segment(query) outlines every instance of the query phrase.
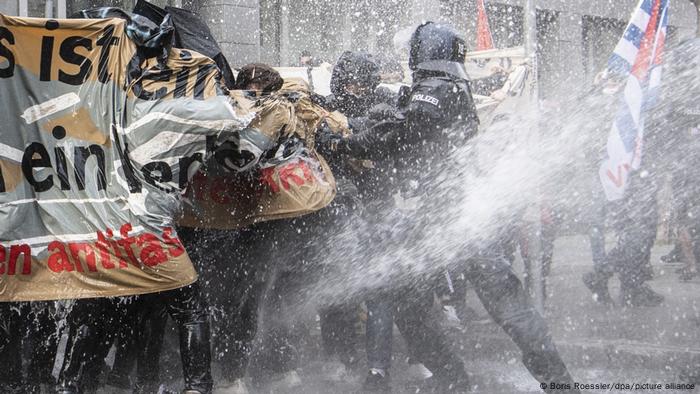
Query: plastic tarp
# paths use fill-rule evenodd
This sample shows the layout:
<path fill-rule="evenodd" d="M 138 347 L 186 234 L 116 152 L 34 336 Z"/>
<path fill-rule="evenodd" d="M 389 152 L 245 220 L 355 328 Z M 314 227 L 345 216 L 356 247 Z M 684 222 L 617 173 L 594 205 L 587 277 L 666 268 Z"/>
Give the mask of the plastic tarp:
<path fill-rule="evenodd" d="M 0 166 L 0 301 L 27 301 L 143 294 L 182 287 L 196 280 L 196 272 L 173 227 L 181 207 L 181 196 L 191 177 L 210 157 L 240 172 L 256 164 L 260 153 L 274 143 L 247 126 L 252 118 L 219 89 L 219 72 L 212 60 L 193 51 L 169 48 L 167 22 L 161 26 L 140 24 L 116 9 L 104 9 L 83 15 L 116 15 L 120 18 L 54 20 L 0 16 Z"/>

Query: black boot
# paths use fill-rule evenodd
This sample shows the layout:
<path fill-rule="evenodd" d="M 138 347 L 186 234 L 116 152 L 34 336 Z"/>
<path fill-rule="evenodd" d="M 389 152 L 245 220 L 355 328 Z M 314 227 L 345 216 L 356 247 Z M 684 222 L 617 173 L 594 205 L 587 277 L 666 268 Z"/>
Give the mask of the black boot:
<path fill-rule="evenodd" d="M 656 292 L 647 285 L 646 284 L 632 285 L 628 285 L 622 284 L 621 289 L 621 302 L 624 307 L 653 307 L 661 305 L 665 299 L 662 295 Z"/>
<path fill-rule="evenodd" d="M 667 264 L 678 264 L 682 263 L 682 249 L 679 243 L 675 243 L 673 248 L 667 255 L 661 256 L 660 261 Z"/>
<path fill-rule="evenodd" d="M 95 340 L 93 332 L 87 325 L 82 325 L 69 334 L 63 364 L 59 374 L 58 383 L 56 389 L 56 394 L 78 394 L 84 381 L 84 373 L 86 366 L 91 364 L 96 361 L 94 356 L 94 344 Z M 69 328 L 70 332 L 75 329 Z"/>
<path fill-rule="evenodd" d="M 208 322 L 200 322 L 199 324 L 193 325 L 180 326 L 180 342 L 182 355 L 183 369 L 186 385 L 190 391 L 200 392 L 203 394 L 207 394 L 211 393 L 213 382 L 210 370 L 210 349 L 209 326 Z"/>
<path fill-rule="evenodd" d="M 76 387 L 72 387 L 66 386 L 65 385 L 61 387 L 57 387 L 55 391 L 55 394 L 79 394 L 79 393 Z"/>
<path fill-rule="evenodd" d="M 582 279 L 585 285 L 592 293 L 595 301 L 604 305 L 613 305 L 613 301 L 611 297 L 608 289 L 607 278 L 604 278 L 594 272 L 585 273 Z"/>
<path fill-rule="evenodd" d="M 388 371 L 379 370 L 371 369 L 368 374 L 363 385 L 363 392 L 382 392 L 386 393 L 391 392 L 391 388 L 390 383 L 391 381 L 390 376 Z"/>
<path fill-rule="evenodd" d="M 179 331 L 180 349 L 185 385 L 185 391 L 190 390 L 198 391 L 204 394 L 210 394 L 213 389 L 213 382 L 211 370 L 210 330 L 206 305 L 197 283 L 190 286 L 159 294 L 165 304 L 169 314 L 177 324 Z"/>
<path fill-rule="evenodd" d="M 427 380 L 434 380 L 434 384 L 432 392 L 436 393 L 467 393 L 470 389 L 470 383 L 468 375 L 462 365 L 460 367 L 450 371 L 441 373 L 437 373 Z"/>

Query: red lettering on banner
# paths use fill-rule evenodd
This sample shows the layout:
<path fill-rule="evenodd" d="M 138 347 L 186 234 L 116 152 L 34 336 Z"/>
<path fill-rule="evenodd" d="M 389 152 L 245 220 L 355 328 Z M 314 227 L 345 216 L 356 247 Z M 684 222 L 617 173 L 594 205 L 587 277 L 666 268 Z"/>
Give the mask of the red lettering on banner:
<path fill-rule="evenodd" d="M 32 259 L 31 254 L 31 250 L 30 246 L 26 244 L 20 245 L 12 245 L 10 248 L 10 255 L 8 264 L 7 275 L 15 275 L 17 263 L 21 254 L 25 257 L 22 265 L 22 275 L 31 275 L 31 265 Z"/>
<path fill-rule="evenodd" d="M 151 267 L 167 262 L 171 258 L 176 258 L 187 252 L 178 237 L 173 235 L 174 231 L 170 226 L 163 229 L 162 239 L 151 233 L 144 233 L 137 236 L 129 236 L 129 232 L 134 228 L 128 223 L 121 227 L 120 232 L 123 239 L 113 241 L 113 232 L 109 228 L 105 232 L 97 231 L 97 242 L 74 242 L 64 243 L 58 240 L 51 241 L 47 247 L 47 266 L 49 270 L 55 273 L 71 272 L 75 271 L 81 273 L 100 272 L 97 265 L 98 257 L 102 268 L 109 270 L 117 268 L 114 258 L 119 262 L 119 268 L 128 268 L 129 263 L 123 256 L 122 247 L 126 250 L 130 261 L 135 266 L 140 268 L 142 264 Z M 5 246 L 0 245 L 0 275 L 32 275 L 32 250 L 30 245 L 26 244 Z M 138 258 L 134 255 L 138 252 Z"/>
<path fill-rule="evenodd" d="M 128 234 L 133 228 L 131 224 L 127 223 L 120 228 L 120 235 L 124 239 L 117 241 L 119 245 L 123 247 L 126 252 L 129 259 L 132 264 L 137 267 L 140 267 L 140 265 L 134 254 L 134 250 L 130 246 L 137 241 L 132 237 L 128 236 Z"/>
<path fill-rule="evenodd" d="M 275 167 L 269 167 L 261 169 L 261 178 L 260 180 L 263 185 L 268 185 L 273 193 L 277 193 L 281 190 L 275 181 L 273 176 L 275 172 Z"/>
<path fill-rule="evenodd" d="M 110 245 L 102 232 L 98 230 L 97 235 L 98 239 L 96 243 L 96 248 L 98 249 L 100 257 L 100 261 L 102 265 L 105 269 L 114 269 L 115 267 L 111 260 L 109 250 Z"/>
<path fill-rule="evenodd" d="M 50 270 L 56 273 L 64 272 L 71 272 L 75 270 L 69 259 L 69 257 L 65 250 L 64 244 L 58 241 L 52 241 L 48 246 L 48 250 L 53 252 L 48 259 L 48 266 Z"/>
<path fill-rule="evenodd" d="M 113 237 L 113 233 L 111 229 L 107 227 L 106 234 L 109 239 L 110 237 L 109 243 L 112 247 L 113 252 L 119 263 L 119 268 L 124 269 L 128 267 L 128 263 L 122 254 L 119 245 L 117 241 L 110 239 Z"/>
<path fill-rule="evenodd" d="M 118 241 L 112 240 L 108 241 L 112 247 L 113 252 L 119 263 L 119 268 L 122 269 L 128 268 L 128 263 L 125 257 L 122 255 Z"/>
<path fill-rule="evenodd" d="M 85 243 L 67 243 L 72 256 L 76 268 L 78 272 L 83 272 L 82 262 L 84 258 L 84 260 L 90 272 L 97 272 L 96 259 L 95 253 L 93 248 L 91 244 Z M 81 260 L 81 252 L 84 257 Z"/>
<path fill-rule="evenodd" d="M 144 233 L 138 237 L 138 244 L 143 247 L 140 253 L 140 258 L 144 265 L 152 267 L 167 261 L 168 257 L 162 247 L 159 239 L 155 235 L 148 233 Z M 142 245 L 146 244 L 145 247 Z"/>
<path fill-rule="evenodd" d="M 313 177 L 310 170 L 307 165 L 303 162 L 299 162 L 297 163 L 289 164 L 279 169 L 279 175 L 280 181 L 285 190 L 289 190 L 290 186 L 289 181 L 293 181 L 297 186 L 301 186 L 305 184 L 305 180 L 313 184 Z M 300 169 L 303 175 L 303 179 L 295 170 Z"/>
<path fill-rule="evenodd" d="M 6 268 L 5 266 L 6 250 L 4 246 L 0 245 L 0 275 L 3 275 L 5 272 Z"/>
<path fill-rule="evenodd" d="M 185 253 L 185 249 L 178 237 L 171 237 L 172 232 L 171 228 L 168 227 L 163 229 L 163 237 L 165 244 L 174 246 L 168 249 L 171 256 L 173 257 L 177 257 Z"/>
<path fill-rule="evenodd" d="M 281 191 L 280 187 L 275 180 L 273 174 L 277 171 L 279 178 L 279 182 L 284 190 L 290 190 L 290 182 L 292 182 L 298 186 L 303 186 L 306 182 L 313 183 L 314 181 L 314 177 L 311 170 L 305 162 L 301 161 L 282 166 L 265 168 L 261 170 L 261 183 L 269 186 L 272 192 L 277 193 Z M 297 170 L 301 170 L 301 174 L 300 176 Z"/>
<path fill-rule="evenodd" d="M 624 176 L 623 171 L 624 169 L 625 173 L 629 171 L 629 164 L 625 164 L 617 167 L 617 176 L 614 174 L 609 170 L 607 170 L 607 175 L 610 180 L 619 188 L 623 186 L 624 182 Z"/>

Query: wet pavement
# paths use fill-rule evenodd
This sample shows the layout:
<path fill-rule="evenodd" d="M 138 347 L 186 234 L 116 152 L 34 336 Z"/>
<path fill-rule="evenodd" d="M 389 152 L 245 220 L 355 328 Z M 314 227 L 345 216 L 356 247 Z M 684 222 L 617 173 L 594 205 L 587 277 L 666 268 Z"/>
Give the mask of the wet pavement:
<path fill-rule="evenodd" d="M 623 308 L 619 306 L 608 307 L 597 304 L 581 281 L 582 274 L 592 268 L 589 245 L 585 236 L 568 236 L 557 239 L 549 284 L 545 315 L 556 343 L 576 382 L 591 385 L 611 385 L 603 390 L 587 390 L 591 393 L 686 393 L 700 390 L 675 390 L 665 385 L 687 383 L 678 376 L 688 369 L 700 372 L 700 279 L 682 283 L 674 271 L 681 266 L 660 263 L 659 257 L 671 250 L 669 245 L 656 245 L 651 258 L 655 274 L 651 286 L 666 297 L 665 303 L 655 308 Z M 520 352 L 502 330 L 490 320 L 474 293 L 469 292 L 466 303 L 475 311 L 467 322 L 449 324 L 449 331 L 455 347 L 466 362 L 474 393 L 541 393 L 540 383 L 533 379 L 520 361 Z M 362 364 L 355 373 L 340 370 L 340 362 L 329 362 L 321 357 L 319 325 L 312 324 L 311 338 L 301 351 L 301 368 L 292 374 L 255 386 L 247 381 L 249 393 L 313 394 L 330 393 L 359 393 L 366 370 Z M 395 329 L 394 358 L 392 372 L 392 393 L 414 393 L 420 378 L 414 367 L 408 366 L 404 342 Z M 179 374 L 179 364 L 164 360 L 164 374 Z M 219 380 L 214 394 L 239 394 Z M 617 300 L 619 285 L 615 277 L 611 282 L 611 295 Z M 168 379 L 170 387 L 182 386 L 176 380 Z M 516 261 L 516 271 L 522 271 L 522 262 Z M 218 376 L 216 364 L 213 373 Z M 652 387 L 660 384 L 662 389 Z"/>
<path fill-rule="evenodd" d="M 683 371 L 700 364 L 700 281 L 680 282 L 675 271 L 680 266 L 660 263 L 659 257 L 670 250 L 670 245 L 656 245 L 651 256 L 656 278 L 651 282 L 652 287 L 667 298 L 662 306 L 651 308 L 623 308 L 619 306 L 608 307 L 597 304 L 581 281 L 582 274 L 592 268 L 589 245 L 585 236 L 560 237 L 556 243 L 553 267 L 549 279 L 547 304 L 545 315 L 550 325 L 553 337 L 576 382 L 583 384 L 611 385 L 603 390 L 588 390 L 593 393 L 601 392 L 622 393 L 677 393 L 700 392 L 700 390 L 676 390 L 665 385 L 684 383 L 679 376 Z M 540 393 L 539 384 L 530 375 L 520 361 L 520 353 L 503 331 L 491 321 L 473 293 L 468 294 L 468 304 L 476 312 L 470 321 L 451 327 L 452 336 L 472 378 L 472 390 L 477 393 Z M 256 393 L 358 393 L 362 382 L 364 370 L 339 382 L 331 380 L 336 376 L 320 361 L 306 363 L 298 372 L 298 385 L 292 387 L 290 380 L 271 383 L 250 391 Z M 392 376 L 394 393 L 415 392 L 413 383 L 417 377 L 409 374 L 402 339 L 397 339 Z M 619 286 L 615 277 L 611 282 L 611 295 L 617 301 Z M 216 393 L 226 394 L 232 391 L 220 389 Z M 516 270 L 521 271 L 522 263 L 516 262 Z"/>

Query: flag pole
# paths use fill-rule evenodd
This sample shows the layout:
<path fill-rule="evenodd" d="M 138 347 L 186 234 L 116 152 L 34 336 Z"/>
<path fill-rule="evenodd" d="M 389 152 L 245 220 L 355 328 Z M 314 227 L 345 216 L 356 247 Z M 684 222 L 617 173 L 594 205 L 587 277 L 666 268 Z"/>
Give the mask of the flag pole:
<path fill-rule="evenodd" d="M 546 294 L 542 247 L 542 211 L 543 205 L 541 200 L 543 197 L 540 185 L 536 185 L 535 198 L 532 205 L 530 221 L 527 239 L 530 263 L 529 275 L 531 275 L 529 282 L 531 286 L 529 290 L 535 307 L 540 313 L 544 314 Z M 540 145 L 539 140 L 539 99 L 538 76 L 537 41 L 537 16 L 535 0 L 526 0 L 523 8 L 524 44 L 525 54 L 529 61 L 533 75 L 533 84 L 531 92 L 530 108 L 533 114 L 533 124 L 536 130 L 533 132 L 531 144 L 534 156 L 538 154 L 537 149 Z"/>
<path fill-rule="evenodd" d="M 696 37 L 700 37 L 700 0 L 690 0 L 691 3 L 695 6 L 696 10 L 697 18 Z"/>
<path fill-rule="evenodd" d="M 536 42 L 537 38 L 536 23 L 536 8 L 534 4 L 534 0 L 525 0 L 524 9 L 524 32 L 525 36 L 524 39 L 525 49 L 528 56 L 534 56 L 536 52 Z"/>

